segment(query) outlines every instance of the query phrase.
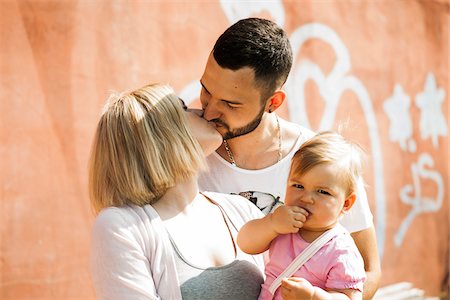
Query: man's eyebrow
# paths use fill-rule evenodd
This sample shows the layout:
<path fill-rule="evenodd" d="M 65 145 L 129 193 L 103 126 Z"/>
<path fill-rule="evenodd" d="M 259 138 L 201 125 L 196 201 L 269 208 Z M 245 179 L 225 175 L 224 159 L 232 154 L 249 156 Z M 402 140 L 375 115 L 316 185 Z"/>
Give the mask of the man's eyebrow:
<path fill-rule="evenodd" d="M 236 105 L 242 105 L 242 102 L 240 101 L 228 100 L 224 99 L 220 99 L 220 101 L 223 101 L 229 104 Z M 200 83 L 203 88 L 210 94 L 209 90 L 206 87 L 200 79 Z"/>

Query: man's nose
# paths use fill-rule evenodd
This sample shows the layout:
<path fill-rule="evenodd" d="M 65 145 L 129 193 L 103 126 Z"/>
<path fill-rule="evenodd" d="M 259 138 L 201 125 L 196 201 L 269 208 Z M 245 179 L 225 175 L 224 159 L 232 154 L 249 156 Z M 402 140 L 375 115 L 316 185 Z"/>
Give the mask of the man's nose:
<path fill-rule="evenodd" d="M 209 100 L 203 107 L 203 118 L 207 120 L 208 121 L 219 118 L 221 114 L 217 108 L 217 104 L 215 102 L 217 101 L 213 101 Z"/>

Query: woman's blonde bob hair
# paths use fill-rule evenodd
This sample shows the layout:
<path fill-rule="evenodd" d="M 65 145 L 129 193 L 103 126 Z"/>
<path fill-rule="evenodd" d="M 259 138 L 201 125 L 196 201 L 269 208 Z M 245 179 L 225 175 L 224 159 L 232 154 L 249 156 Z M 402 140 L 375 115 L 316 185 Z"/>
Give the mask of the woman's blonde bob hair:
<path fill-rule="evenodd" d="M 115 94 L 110 96 L 105 106 L 96 130 L 91 151 L 89 178 L 89 184 L 91 203 L 96 214 L 105 207 L 127 205 L 132 204 L 141 206 L 154 203 L 170 188 L 176 184 L 196 176 L 197 172 L 204 169 L 206 165 L 203 151 L 191 132 L 183 109 L 178 98 L 169 85 L 151 84 L 129 93 Z"/>

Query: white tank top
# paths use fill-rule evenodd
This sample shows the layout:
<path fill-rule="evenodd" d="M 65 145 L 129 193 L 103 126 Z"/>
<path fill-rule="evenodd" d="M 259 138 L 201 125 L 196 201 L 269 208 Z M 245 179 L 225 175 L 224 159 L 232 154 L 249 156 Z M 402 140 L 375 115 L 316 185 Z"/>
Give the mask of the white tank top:
<path fill-rule="evenodd" d="M 263 275 L 258 267 L 254 257 L 241 251 L 236 243 L 237 229 L 231 221 L 225 211 L 219 206 L 227 226 L 231 235 L 232 241 L 236 250 L 236 258 L 230 263 L 224 266 L 204 268 L 196 265 L 188 261 L 183 255 L 168 232 L 169 239 L 173 247 L 176 268 L 182 296 L 184 300 L 194 299 L 199 300 L 205 299 L 206 300 L 214 299 L 253 300 L 258 298 L 264 280 Z"/>

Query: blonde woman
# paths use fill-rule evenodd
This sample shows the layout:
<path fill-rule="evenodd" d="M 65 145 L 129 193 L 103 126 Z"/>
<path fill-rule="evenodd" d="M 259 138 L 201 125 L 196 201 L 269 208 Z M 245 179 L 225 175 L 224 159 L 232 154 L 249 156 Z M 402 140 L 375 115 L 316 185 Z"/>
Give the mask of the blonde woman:
<path fill-rule="evenodd" d="M 91 256 L 93 282 L 98 299 L 254 299 L 258 297 L 263 279 L 263 257 L 244 254 L 236 244 L 237 233 L 241 226 L 249 220 L 262 217 L 261 212 L 247 200 L 238 196 L 213 193 L 199 193 L 197 185 L 197 173 L 205 168 L 205 156 L 220 146 L 222 139 L 213 126 L 194 114 L 185 111 L 170 86 L 156 84 L 147 86 L 129 93 L 111 96 L 106 105 L 99 121 L 92 148 L 90 167 L 90 183 L 91 203 L 97 215 L 93 227 Z M 201 134 L 195 138 L 192 128 Z"/>

